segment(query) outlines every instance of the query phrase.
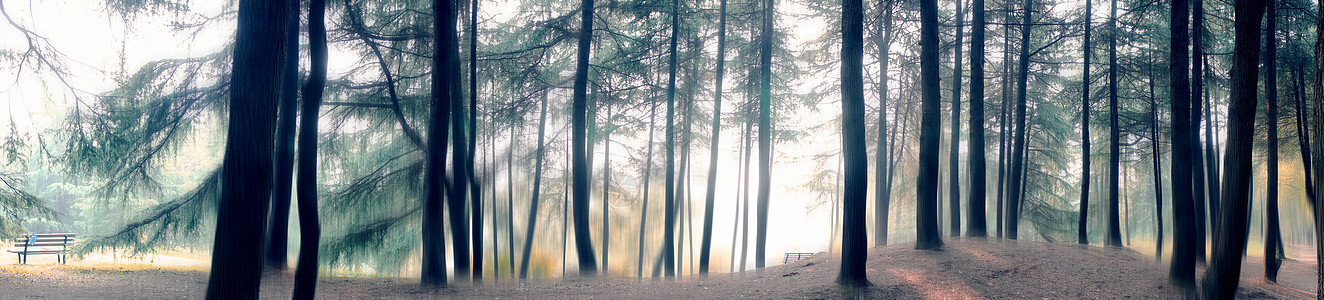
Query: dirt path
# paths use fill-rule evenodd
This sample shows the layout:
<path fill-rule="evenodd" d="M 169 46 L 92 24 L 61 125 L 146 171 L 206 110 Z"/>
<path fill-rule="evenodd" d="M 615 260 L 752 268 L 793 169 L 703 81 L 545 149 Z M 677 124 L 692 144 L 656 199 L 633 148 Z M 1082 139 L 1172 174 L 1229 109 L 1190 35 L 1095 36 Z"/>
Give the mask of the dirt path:
<path fill-rule="evenodd" d="M 1061 299 L 1110 298 L 1174 298 L 1173 290 L 1167 283 L 1166 266 L 1153 263 L 1152 258 L 1127 249 L 1001 240 L 966 239 L 949 241 L 942 251 L 915 251 L 912 244 L 900 244 L 870 251 L 868 275 L 875 286 L 861 292 L 860 296 L 888 299 L 902 298 L 948 299 L 987 298 L 1038 298 Z M 826 255 L 742 274 L 715 274 L 706 279 L 691 277 L 675 281 L 639 280 L 628 278 L 582 281 L 556 279 L 519 285 L 509 280 L 477 286 L 455 284 L 450 289 L 432 290 L 419 288 L 414 278 L 323 277 L 318 287 L 318 297 L 337 299 L 381 298 L 394 299 L 443 298 L 588 298 L 631 299 L 788 298 L 793 299 L 841 298 L 846 295 L 835 283 L 839 261 Z M 47 265 L 0 265 L 0 298 L 40 297 L 55 298 L 200 298 L 205 288 L 206 272 L 157 269 L 113 269 Z M 1251 259 L 1245 264 L 1239 298 L 1313 298 L 1314 264 L 1293 261 L 1286 262 L 1280 280 L 1284 285 L 1266 284 L 1259 277 L 1263 266 L 1258 259 Z M 292 288 L 292 274 L 272 273 L 264 277 L 262 294 L 264 298 L 277 299 L 287 298 Z"/>

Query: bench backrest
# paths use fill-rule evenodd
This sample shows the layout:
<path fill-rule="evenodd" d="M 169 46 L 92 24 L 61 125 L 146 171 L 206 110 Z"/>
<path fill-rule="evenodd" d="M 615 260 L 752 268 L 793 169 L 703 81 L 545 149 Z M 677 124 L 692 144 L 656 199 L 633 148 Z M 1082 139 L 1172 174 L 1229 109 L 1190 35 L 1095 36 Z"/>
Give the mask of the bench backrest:
<path fill-rule="evenodd" d="M 54 233 L 52 234 L 25 234 L 20 238 L 16 238 L 14 245 L 16 247 L 41 246 L 65 246 L 74 241 L 76 234 L 72 233 Z"/>
<path fill-rule="evenodd" d="M 785 256 L 783 264 L 785 264 L 796 261 L 806 258 L 811 257 L 815 255 L 815 253 L 785 253 Z"/>

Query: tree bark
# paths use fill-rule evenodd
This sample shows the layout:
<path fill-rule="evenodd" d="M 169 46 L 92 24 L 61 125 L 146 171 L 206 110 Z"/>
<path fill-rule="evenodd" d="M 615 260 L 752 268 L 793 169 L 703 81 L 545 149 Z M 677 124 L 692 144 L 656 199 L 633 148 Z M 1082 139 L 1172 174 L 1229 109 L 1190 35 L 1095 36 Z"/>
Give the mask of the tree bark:
<path fill-rule="evenodd" d="M 948 209 L 950 218 L 948 234 L 952 236 L 960 236 L 961 229 L 960 204 L 959 145 L 962 78 L 962 43 L 964 35 L 964 14 L 962 0 L 957 0 L 955 26 L 956 34 L 953 61 L 952 99 L 951 132 L 949 158 L 949 199 L 949 205 Z"/>
<path fill-rule="evenodd" d="M 996 235 L 998 239 L 1004 237 L 1004 201 L 1006 189 L 1007 159 L 1009 158 L 1008 149 L 1007 133 L 1012 129 L 1008 121 L 1011 79 L 1010 28 L 1008 24 L 1002 24 L 1004 35 L 1003 54 L 1003 65 L 1000 109 L 1001 113 L 999 121 L 999 152 L 998 185 L 996 211 Z M 1003 1 L 1004 21 L 1011 19 L 1010 1 Z"/>
<path fill-rule="evenodd" d="M 470 210 L 471 231 L 470 235 L 473 240 L 472 248 L 473 262 L 473 280 L 477 283 L 481 282 L 483 275 L 484 259 L 483 255 L 484 251 L 482 190 L 480 181 L 472 177 L 476 173 L 474 163 L 476 154 L 475 150 L 478 143 L 477 126 L 477 96 L 479 92 L 477 80 L 477 47 L 478 43 L 477 34 L 478 20 L 477 15 L 479 11 L 478 6 L 479 0 L 470 0 L 471 5 L 469 28 L 469 111 L 469 130 L 468 135 L 472 142 L 468 144 L 466 160 L 466 168 L 470 176 L 468 181 L 471 193 Z"/>
<path fill-rule="evenodd" d="M 1171 4 L 1170 29 L 1169 78 L 1171 84 L 1172 144 L 1171 181 L 1173 201 L 1172 210 L 1174 228 L 1173 233 L 1173 247 L 1169 279 L 1180 291 L 1189 297 L 1196 297 L 1194 280 L 1196 235 L 1194 218 L 1191 214 L 1194 208 L 1192 193 L 1192 177 L 1189 163 L 1179 162 L 1180 158 L 1189 156 L 1192 149 L 1187 144 L 1190 140 L 1182 137 L 1190 136 L 1190 120 L 1188 57 L 1188 49 L 1189 41 L 1187 32 L 1189 21 L 1189 12 L 1186 0 L 1174 0 Z"/>
<path fill-rule="evenodd" d="M 276 109 L 280 94 L 283 71 L 288 5 L 277 1 L 258 1 L 246 0 L 239 3 L 237 28 L 232 72 L 226 149 L 223 160 L 221 177 L 223 182 L 219 201 L 212 264 L 207 290 L 208 298 L 257 298 L 262 269 L 264 225 L 271 199 L 276 118 Z"/>
<path fill-rule="evenodd" d="M 676 198 L 675 190 L 676 184 L 675 155 L 675 132 L 674 127 L 677 62 L 678 57 L 677 49 L 679 29 L 679 0 L 671 0 L 671 34 L 669 44 L 669 57 L 667 95 L 666 132 L 665 137 L 666 165 L 664 217 L 664 233 L 662 249 L 663 266 L 666 277 L 671 278 L 675 276 L 675 263 L 674 248 L 676 217 Z"/>
<path fill-rule="evenodd" d="M 867 163 L 865 132 L 863 73 L 863 6 L 861 0 L 843 0 L 842 4 L 843 20 L 842 30 L 843 42 L 841 51 L 842 71 L 842 116 L 843 158 L 845 162 L 844 194 L 841 226 L 843 231 L 841 268 L 837 280 L 838 284 L 850 287 L 861 287 L 871 285 L 866 275 L 867 245 L 868 240 L 866 223 Z"/>
<path fill-rule="evenodd" d="M 885 139 L 888 135 L 886 115 L 888 105 L 889 77 L 888 73 L 890 61 L 890 46 L 892 39 L 893 7 L 893 0 L 885 0 L 884 5 L 881 28 L 882 34 L 875 34 L 880 38 L 875 40 L 879 55 L 879 112 L 877 124 L 878 128 L 876 163 L 875 196 L 874 219 L 874 246 L 879 247 L 887 245 L 888 233 L 888 225 L 891 191 L 891 187 L 888 183 L 889 170 L 888 165 L 891 159 L 889 147 L 896 147 L 890 144 Z"/>
<path fill-rule="evenodd" d="M 936 0 L 920 0 L 921 22 L 921 57 L 920 62 L 922 97 L 922 113 L 920 133 L 919 169 L 917 181 L 917 223 L 916 227 L 917 233 L 916 249 L 927 250 L 935 250 L 943 246 L 938 219 L 939 211 L 937 207 L 938 201 L 938 155 L 940 132 L 940 86 L 938 70 L 938 37 L 937 5 Z"/>
<path fill-rule="evenodd" d="M 588 79 L 590 50 L 593 28 L 594 0 L 582 0 L 581 26 L 577 48 L 577 60 L 573 96 L 573 174 L 574 214 L 576 242 L 580 276 L 587 278 L 597 277 L 597 264 L 593 250 L 590 230 L 588 226 L 589 188 L 590 183 L 589 170 L 591 162 L 587 161 L 587 156 L 586 152 L 588 141 L 586 134 L 587 100 L 586 95 Z"/>
<path fill-rule="evenodd" d="M 1026 111 L 1028 76 L 1028 71 L 1030 54 L 1029 50 L 1030 34 L 1034 4 L 1033 0 L 1026 0 L 1023 9 L 1023 17 L 1021 37 L 1021 44 L 1018 62 L 1019 64 L 1015 118 L 1016 129 L 1014 135 L 1011 169 L 1007 201 L 1008 214 L 1006 218 L 1006 231 L 1005 236 L 1010 239 L 1017 239 L 1020 207 L 1023 190 L 1023 174 L 1025 170 L 1026 142 L 1027 138 L 1026 121 Z"/>
<path fill-rule="evenodd" d="M 1203 162 L 1204 151 L 1200 145 L 1199 134 L 1201 111 L 1201 98 L 1203 94 L 1203 68 L 1202 59 L 1204 55 L 1203 34 L 1204 29 L 1203 13 L 1203 0 L 1191 0 L 1192 12 L 1191 34 L 1192 48 L 1192 56 L 1194 60 L 1191 64 L 1191 91 L 1190 96 L 1191 116 L 1191 131 L 1189 136 L 1192 153 L 1189 159 L 1191 165 L 1194 203 L 1195 207 L 1196 261 L 1197 265 L 1204 265 L 1206 261 L 1206 203 L 1214 197 L 1206 197 L 1207 194 L 1217 194 L 1213 189 L 1206 190 L 1205 173 Z M 1218 205 L 1208 204 L 1211 208 Z"/>
<path fill-rule="evenodd" d="M 1277 1 L 1268 0 L 1267 16 L 1264 34 L 1265 44 L 1264 67 L 1266 113 L 1267 145 L 1267 188 L 1264 211 L 1265 216 L 1262 220 L 1267 223 L 1264 242 L 1265 278 L 1272 282 L 1277 282 L 1277 275 L 1282 262 L 1279 256 L 1281 238 L 1278 203 L 1278 116 L 1277 69 L 1276 6 Z"/>
<path fill-rule="evenodd" d="M 760 89 L 758 138 L 759 148 L 759 174 L 755 252 L 755 268 L 763 268 L 765 264 L 768 214 L 771 182 L 772 147 L 771 104 L 772 99 L 771 86 L 772 45 L 774 37 L 775 12 L 774 5 L 776 0 L 764 0 L 762 22 L 759 71 Z"/>
<path fill-rule="evenodd" d="M 1120 196 L 1119 191 L 1120 185 L 1119 180 L 1120 166 L 1120 140 L 1121 132 L 1119 124 L 1119 107 L 1117 93 L 1117 71 L 1116 42 L 1117 38 L 1116 17 L 1116 0 L 1112 0 L 1110 9 L 1109 26 L 1110 35 L 1109 44 L 1109 90 L 1110 130 L 1110 140 L 1108 186 L 1109 191 L 1108 208 L 1108 225 L 1106 245 L 1120 247 L 1124 247 L 1121 240 L 1119 200 Z"/>
<path fill-rule="evenodd" d="M 968 155 L 967 161 L 970 184 L 967 217 L 968 222 L 966 235 L 972 237 L 987 237 L 987 226 L 985 210 L 986 202 L 986 170 L 985 139 L 986 131 L 984 127 L 985 118 L 984 114 L 985 106 L 984 100 L 985 30 L 986 23 L 985 19 L 984 0 L 973 0 L 973 16 L 971 50 L 970 107 Z"/>
<path fill-rule="evenodd" d="M 610 147 L 612 108 L 609 102 L 607 105 L 607 114 L 606 118 L 607 122 L 604 132 L 605 137 L 604 146 L 603 189 L 602 204 L 602 266 L 603 276 L 609 276 L 609 256 L 610 224 L 609 220 L 610 206 L 609 202 L 610 174 Z"/>
<path fill-rule="evenodd" d="M 1080 205 L 1077 229 L 1077 243 L 1082 244 L 1089 244 L 1088 235 L 1088 219 L 1091 171 L 1091 137 L 1089 132 L 1090 126 L 1090 89 L 1091 79 L 1090 75 L 1092 47 L 1091 41 L 1092 33 L 1092 1 L 1086 0 L 1084 25 L 1085 33 L 1082 53 L 1084 61 L 1083 65 L 1082 86 L 1081 126 L 1082 134 L 1082 160 Z M 1115 34 L 1110 34 L 1110 57 L 1114 54 L 1111 40 L 1115 40 Z M 1112 79 L 1110 75 L 1110 87 L 1112 87 Z"/>
<path fill-rule="evenodd" d="M 297 113 L 299 51 L 298 46 L 300 1 L 287 0 L 289 15 L 286 22 L 285 60 L 279 116 L 276 134 L 276 161 L 274 179 L 274 188 L 267 230 L 266 265 L 279 271 L 287 268 L 288 254 L 288 227 L 291 204 L 291 195 L 293 188 L 291 177 L 294 173 L 295 137 Z"/>
<path fill-rule="evenodd" d="M 318 274 L 318 256 L 321 229 L 318 212 L 318 161 L 317 157 L 319 112 L 327 76 L 327 66 L 328 54 L 325 21 L 325 0 L 311 0 L 309 9 L 310 73 L 308 82 L 303 88 L 304 99 L 301 113 L 298 151 L 299 160 L 297 180 L 298 208 L 300 227 L 300 247 L 293 294 L 293 299 L 314 299 Z"/>
<path fill-rule="evenodd" d="M 547 100 L 547 94 L 545 91 L 541 100 L 541 104 L 539 120 L 538 140 L 535 157 L 533 190 L 530 201 L 530 208 L 527 223 L 528 228 L 525 235 L 524 246 L 521 256 L 521 264 L 519 274 L 519 279 L 523 282 L 527 280 L 533 240 L 537 225 L 537 218 L 541 193 L 541 187 L 543 164 L 545 153 L 545 138 L 546 122 Z"/>
<path fill-rule="evenodd" d="M 1229 103 L 1228 124 L 1239 124 L 1228 127 L 1227 146 L 1223 168 L 1224 172 L 1221 198 L 1223 202 L 1220 206 L 1227 212 L 1219 216 L 1212 259 L 1203 281 L 1204 295 L 1233 295 L 1239 282 L 1242 256 L 1245 250 L 1248 219 L 1250 187 L 1248 183 L 1252 177 L 1251 157 L 1254 139 L 1254 128 L 1257 97 L 1258 62 L 1260 54 L 1261 21 L 1264 15 L 1266 0 L 1237 0 L 1235 4 L 1233 65 L 1231 71 L 1231 95 Z M 1230 213 L 1244 211 L 1248 213 Z"/>
<path fill-rule="evenodd" d="M 715 202 L 715 196 L 720 129 L 721 111 L 724 72 L 726 33 L 726 16 L 727 0 L 720 0 L 716 75 L 714 93 L 713 118 L 711 126 L 710 159 L 706 191 L 704 216 L 700 254 L 699 273 L 703 275 L 707 275 L 709 268 L 712 234 L 713 213 Z"/>
<path fill-rule="evenodd" d="M 1293 94 L 1294 92 L 1296 122 L 1295 122 L 1302 163 L 1307 199 L 1309 205 L 1313 207 L 1316 201 L 1311 159 L 1311 155 L 1309 135 L 1306 131 L 1305 126 L 1309 123 L 1303 103 L 1304 76 L 1304 72 L 1300 64 L 1296 64 L 1293 71 L 1294 83 Z"/>
<path fill-rule="evenodd" d="M 651 176 L 653 152 L 655 126 L 656 120 L 656 102 L 650 100 L 649 129 L 648 148 L 646 156 L 646 162 L 644 166 L 643 182 L 643 200 L 641 208 L 640 229 L 638 248 L 637 277 L 642 278 L 644 250 L 646 243 L 646 232 L 648 201 L 650 197 Z"/>
<path fill-rule="evenodd" d="M 465 187 L 469 181 L 467 164 L 468 158 L 468 143 L 465 136 L 468 131 L 466 128 L 465 107 L 462 97 L 462 92 L 460 76 L 461 70 L 459 63 L 458 48 L 459 39 L 455 21 L 453 16 L 447 25 L 449 31 L 438 31 L 453 36 L 456 46 L 452 47 L 455 52 L 454 63 L 451 67 L 455 77 L 447 83 L 452 85 L 450 93 L 454 94 L 450 102 L 452 115 L 450 121 L 452 161 L 452 177 L 447 199 L 450 214 L 453 260 L 455 265 L 453 271 L 458 280 L 465 280 L 470 279 L 470 268 L 469 221 L 466 212 L 467 193 Z M 451 14 L 458 14 L 457 8 L 453 4 Z M 448 47 L 446 51 L 453 51 Z"/>
<path fill-rule="evenodd" d="M 1153 63 L 1151 57 L 1148 69 L 1148 89 L 1149 103 L 1151 110 L 1151 130 L 1150 135 L 1152 150 L 1153 174 L 1155 197 L 1155 209 L 1153 210 L 1155 223 L 1155 231 L 1156 235 L 1155 244 L 1156 249 L 1155 254 L 1155 258 L 1156 262 L 1161 262 L 1162 258 L 1163 240 L 1163 193 L 1162 182 L 1161 155 L 1159 138 L 1158 133 L 1159 122 L 1158 117 L 1158 106 L 1156 105 L 1155 86 L 1155 77 L 1153 73 Z"/>

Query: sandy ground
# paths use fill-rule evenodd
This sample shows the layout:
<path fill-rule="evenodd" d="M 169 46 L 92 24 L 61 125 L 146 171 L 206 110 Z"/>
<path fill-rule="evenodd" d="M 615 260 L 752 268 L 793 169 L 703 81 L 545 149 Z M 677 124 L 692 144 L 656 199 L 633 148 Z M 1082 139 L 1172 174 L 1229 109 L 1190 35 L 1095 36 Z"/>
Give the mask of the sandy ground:
<path fill-rule="evenodd" d="M 1127 298 L 1175 298 L 1174 290 L 1167 283 L 1166 266 L 1154 263 L 1153 258 L 1128 249 L 988 239 L 949 240 L 943 251 L 917 251 L 908 243 L 870 250 L 868 275 L 874 286 L 865 290 L 845 291 L 835 284 L 839 261 L 827 255 L 740 274 L 715 274 L 707 278 L 687 277 L 672 281 L 624 278 L 601 280 L 553 280 L 520 285 L 508 280 L 480 285 L 452 284 L 452 288 L 435 290 L 420 288 L 415 279 L 323 276 L 318 287 L 318 297 L 336 299 L 384 298 L 395 299 L 444 298 L 582 298 L 630 299 L 710 299 L 714 298 L 797 299 L 844 298 L 852 296 L 887 299 L 1044 298 L 1048 299 Z M 206 272 L 130 265 L 124 266 L 61 266 L 34 260 L 32 265 L 0 264 L 0 299 L 38 297 L 63 298 L 200 298 L 205 288 Z M 1278 284 L 1266 283 L 1262 278 L 1262 259 L 1252 258 L 1245 262 L 1239 298 L 1292 299 L 1314 298 L 1314 262 L 1287 260 Z M 264 277 L 262 297 L 276 299 L 287 298 L 292 288 L 292 273 L 270 273 Z"/>

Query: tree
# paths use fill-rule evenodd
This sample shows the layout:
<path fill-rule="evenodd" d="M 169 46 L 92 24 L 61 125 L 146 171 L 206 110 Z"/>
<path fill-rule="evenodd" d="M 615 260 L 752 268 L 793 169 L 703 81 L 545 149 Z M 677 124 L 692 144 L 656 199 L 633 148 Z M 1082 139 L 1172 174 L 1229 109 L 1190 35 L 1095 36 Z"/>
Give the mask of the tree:
<path fill-rule="evenodd" d="M 889 69 L 890 59 L 890 47 L 892 39 L 894 0 L 885 0 L 883 6 L 881 29 L 882 34 L 874 34 L 878 37 L 875 42 L 879 54 L 879 85 L 878 89 L 879 97 L 878 133 L 875 184 L 876 188 L 874 213 L 875 217 L 874 225 L 875 231 L 874 236 L 876 248 L 887 245 L 891 190 L 889 164 L 891 160 L 889 148 L 889 144 L 885 139 L 888 135 L 886 115 L 888 105 L 889 77 L 887 73 Z"/>
<path fill-rule="evenodd" d="M 318 254 L 321 230 L 318 212 L 318 175 L 317 170 L 318 130 L 319 112 L 326 80 L 328 54 L 325 21 L 325 0 L 311 0 L 309 6 L 309 31 L 311 71 L 308 82 L 303 88 L 304 99 L 301 112 L 299 142 L 298 188 L 297 186 L 300 233 L 300 248 L 293 295 L 293 299 L 311 299 L 315 296 L 318 271 Z"/>
<path fill-rule="evenodd" d="M 1264 242 L 1265 276 L 1269 281 L 1276 282 L 1279 269 L 1282 263 L 1279 256 L 1281 237 L 1279 220 L 1278 197 L 1278 117 L 1277 88 L 1277 24 L 1276 1 L 1268 0 L 1267 17 L 1264 33 L 1265 44 L 1264 69 L 1266 113 L 1267 145 L 1267 188 L 1264 211 L 1265 215 L 1264 221 L 1267 227 Z"/>
<path fill-rule="evenodd" d="M 609 203 L 610 175 L 610 163 L 611 129 L 612 107 L 610 103 L 606 103 L 607 108 L 606 125 L 607 129 L 604 130 L 605 139 L 604 146 L 603 190 L 602 205 L 602 268 L 604 275 L 609 275 L 609 258 L 610 222 L 609 215 L 611 207 Z M 531 245 L 531 243 L 526 243 L 526 245 Z"/>
<path fill-rule="evenodd" d="M 842 0 L 842 30 L 843 42 L 841 51 L 842 71 L 842 124 L 843 150 L 845 174 L 842 225 L 843 232 L 841 269 L 836 283 L 850 287 L 862 287 L 871 285 L 865 273 L 868 247 L 866 222 L 867 162 L 865 139 L 863 71 L 863 8 L 861 0 Z"/>
<path fill-rule="evenodd" d="M 456 29 L 456 22 L 453 16 L 447 25 L 448 31 L 438 31 L 454 37 L 455 45 L 445 51 L 455 51 L 454 63 L 448 71 L 454 73 L 454 79 L 446 83 L 451 85 L 449 92 L 453 94 L 450 102 L 452 115 L 449 119 L 451 127 L 447 129 L 451 131 L 452 171 L 452 179 L 447 190 L 449 194 L 447 198 L 448 208 L 451 212 L 450 216 L 453 259 L 454 263 L 454 275 L 462 279 L 468 279 L 470 270 L 469 221 L 466 214 L 467 191 L 465 187 L 469 181 L 467 164 L 468 156 L 466 152 L 469 147 L 465 136 L 467 131 L 466 127 L 465 108 L 462 92 L 460 76 L 461 72 L 458 53 L 458 33 Z M 451 14 L 458 14 L 456 6 L 451 6 Z"/>
<path fill-rule="evenodd" d="M 1119 198 L 1119 175 L 1121 166 L 1120 161 L 1120 144 L 1121 129 L 1119 125 L 1119 108 L 1117 90 L 1117 68 L 1118 70 L 1116 47 L 1117 34 L 1116 23 L 1116 0 L 1112 0 L 1110 9 L 1109 26 L 1110 35 L 1109 44 L 1109 92 L 1110 126 L 1111 130 L 1110 137 L 1109 169 L 1108 180 L 1109 197 L 1108 226 L 1106 244 L 1110 246 L 1124 247 L 1121 240 Z"/>
<path fill-rule="evenodd" d="M 949 210 L 949 235 L 954 236 L 960 236 L 961 225 L 960 210 L 960 193 L 959 158 L 960 108 L 962 67 L 962 43 L 964 32 L 964 25 L 963 4 L 961 0 L 957 0 L 956 13 L 956 35 L 953 59 L 952 102 L 951 132 L 949 158 Z"/>
<path fill-rule="evenodd" d="M 450 0 L 433 0 L 434 32 L 440 32 L 434 38 L 434 49 L 438 49 L 432 63 L 433 70 L 431 84 L 432 93 L 431 118 L 427 125 L 428 151 L 424 174 L 425 189 L 424 197 L 422 278 L 423 285 L 446 286 L 446 277 L 445 250 L 442 200 L 444 189 L 446 157 L 446 145 L 448 130 L 446 125 L 450 120 L 451 102 L 459 100 L 454 98 L 457 94 L 452 89 L 458 88 L 458 44 L 455 27 L 456 23 L 455 4 Z M 451 212 L 452 216 L 462 213 L 463 209 L 456 210 L 452 203 Z M 468 256 L 456 256 L 457 271 L 459 262 Z M 463 235 L 463 231 L 454 231 L 454 234 Z M 452 221 L 452 229 L 457 228 Z"/>
<path fill-rule="evenodd" d="M 276 119 L 276 105 L 279 100 L 283 71 L 288 8 L 287 3 L 245 0 L 239 3 L 238 18 L 231 79 L 228 127 L 221 174 L 221 185 L 211 269 L 207 289 L 207 298 L 257 298 L 263 264 L 262 242 L 265 220 L 271 195 Z"/>
<path fill-rule="evenodd" d="M 478 6 L 479 0 L 470 0 L 471 6 L 469 25 L 469 96 L 469 130 L 468 134 L 472 142 L 468 144 L 466 168 L 470 175 L 476 175 L 474 163 L 477 154 L 475 150 L 478 143 L 477 126 L 478 128 L 477 117 L 478 113 L 477 106 L 478 85 L 477 78 L 477 50 L 478 40 L 477 35 L 478 19 L 477 15 L 479 11 Z M 482 282 L 484 262 L 483 223 L 482 185 L 478 178 L 470 176 L 467 181 L 470 185 L 471 200 L 470 209 L 471 215 L 470 236 L 473 240 L 472 249 L 473 265 L 478 266 L 473 269 L 473 281 Z"/>
<path fill-rule="evenodd" d="M 1192 9 L 1191 38 L 1192 56 L 1194 60 L 1191 64 L 1190 98 L 1191 114 L 1190 137 L 1180 136 L 1176 138 L 1189 138 L 1192 154 L 1189 159 L 1193 186 L 1192 190 L 1194 202 L 1196 264 L 1205 265 L 1206 247 L 1206 201 L 1215 197 L 1206 197 L 1207 194 L 1217 194 L 1211 189 L 1206 191 L 1205 173 L 1202 158 L 1204 152 L 1200 145 L 1199 136 L 1199 123 L 1201 111 L 1201 98 L 1203 94 L 1203 68 L 1204 44 L 1203 40 L 1204 20 L 1203 0 L 1190 0 Z M 1219 206 L 1212 203 L 1208 205 L 1211 209 Z"/>
<path fill-rule="evenodd" d="M 1316 199 L 1312 201 L 1314 219 L 1317 261 L 1324 261 L 1324 233 L 1324 219 L 1317 216 L 1324 216 L 1324 202 Z M 1309 143 L 1310 151 L 1310 161 L 1312 173 L 1308 173 L 1306 177 L 1313 177 L 1313 182 L 1324 182 L 1324 143 Z M 1324 141 L 1324 105 L 1320 104 L 1320 98 L 1316 97 L 1311 109 L 1313 121 L 1308 131 L 1310 138 L 1315 141 Z M 1324 35 L 1316 35 L 1313 64 L 1316 70 L 1324 70 Z M 1324 95 L 1324 72 L 1314 72 L 1315 81 L 1312 88 L 1315 95 Z M 1317 291 L 1324 291 L 1324 276 L 1319 276 L 1317 280 Z M 1317 31 L 1324 27 L 1324 18 L 1318 18 L 1315 25 Z M 1316 264 L 1318 274 L 1324 274 L 1324 264 Z M 1317 12 L 1324 16 L 1324 6 L 1319 6 Z"/>
<path fill-rule="evenodd" d="M 1013 140 L 1012 161 L 1009 175 L 1007 203 L 1006 230 L 1005 236 L 1010 239 L 1017 239 L 1021 199 L 1024 188 L 1023 175 L 1025 171 L 1026 138 L 1026 111 L 1029 59 L 1030 32 L 1032 20 L 1032 13 L 1034 5 L 1033 0 L 1026 0 L 1024 4 L 1021 38 L 1021 44 L 1018 62 L 1017 95 L 1015 113 L 1015 130 Z"/>
<path fill-rule="evenodd" d="M 710 255 L 712 240 L 712 228 L 715 199 L 719 142 L 722 98 L 725 60 L 726 32 L 726 20 L 727 0 L 721 0 L 719 6 L 719 15 L 716 76 L 715 81 L 711 141 L 709 145 L 710 151 L 710 162 L 708 174 L 703 225 L 703 235 L 700 253 L 700 264 L 699 271 L 701 275 L 706 275 L 709 269 Z"/>
<path fill-rule="evenodd" d="M 768 213 L 771 182 L 772 142 L 773 130 L 771 124 L 772 54 L 775 25 L 775 0 L 764 0 L 760 47 L 759 68 L 760 80 L 758 137 L 759 151 L 759 172 L 755 252 L 755 267 L 761 269 L 765 266 Z"/>
<path fill-rule="evenodd" d="M 1249 212 L 1249 201 L 1251 170 L 1251 155 L 1254 138 L 1254 127 L 1257 98 L 1257 81 L 1260 50 L 1261 23 L 1267 0 L 1239 0 L 1234 2 L 1235 11 L 1234 20 L 1235 35 L 1231 76 L 1231 94 L 1228 110 L 1228 123 L 1240 125 L 1228 127 L 1227 146 L 1225 156 L 1220 208 L 1228 212 L 1219 215 L 1215 235 L 1212 258 L 1203 281 L 1205 295 L 1233 295 L 1238 284 L 1242 257 L 1245 251 L 1248 215 L 1234 212 Z"/>
<path fill-rule="evenodd" d="M 1088 223 L 1088 216 L 1091 175 L 1090 171 L 1091 167 L 1090 157 L 1091 153 L 1091 137 L 1089 133 L 1090 102 L 1090 76 L 1091 58 L 1092 6 L 1092 0 L 1086 0 L 1085 7 L 1084 33 L 1082 87 L 1081 125 L 1082 137 L 1082 175 L 1080 193 L 1080 208 L 1078 220 L 1078 227 L 1077 242 L 1081 244 L 1089 244 L 1087 227 Z M 1114 53 L 1111 40 L 1115 40 L 1115 33 L 1110 40 L 1110 55 Z M 1115 87 L 1111 83 L 1109 87 Z M 1117 99 L 1113 97 L 1109 99 Z"/>
<path fill-rule="evenodd" d="M 590 167 L 586 157 L 587 142 L 586 129 L 587 105 L 586 96 L 588 79 L 590 50 L 593 28 L 593 22 L 594 0 L 582 0 L 581 25 L 577 49 L 577 60 L 575 73 L 573 97 L 573 143 L 572 147 L 573 179 L 573 209 L 575 226 L 576 244 L 580 275 L 587 278 L 596 277 L 597 269 L 596 257 L 593 252 L 588 219 L 589 193 L 590 178 L 588 173 Z"/>
<path fill-rule="evenodd" d="M 537 225 L 537 218 L 541 193 L 541 188 L 543 161 L 545 154 L 545 146 L 544 142 L 546 126 L 547 94 L 545 91 L 542 97 L 539 119 L 538 141 L 536 146 L 534 179 L 533 184 L 534 189 L 531 196 L 530 205 L 530 209 L 527 222 L 528 229 L 526 231 L 524 242 L 525 246 L 521 255 L 521 262 L 519 274 L 519 278 L 522 282 L 527 279 L 534 235 Z"/>
<path fill-rule="evenodd" d="M 970 109 L 968 155 L 968 169 L 970 181 L 970 187 L 969 200 L 967 204 L 968 225 L 966 235 L 972 237 L 987 237 L 987 226 L 985 210 L 986 202 L 986 177 L 985 136 L 986 131 L 984 127 L 985 118 L 984 113 L 985 108 L 984 99 L 985 31 L 986 22 L 985 17 L 984 0 L 973 0 L 973 4 L 971 52 Z"/>
<path fill-rule="evenodd" d="M 937 5 L 936 0 L 920 0 L 921 26 L 921 55 L 920 62 L 922 98 L 920 137 L 919 172 L 917 180 L 917 234 L 916 249 L 925 250 L 936 250 L 942 246 L 939 224 L 937 220 L 939 212 L 937 208 L 938 196 L 938 156 L 940 121 L 939 111 L 940 93 L 939 89 L 938 58 Z"/>
<path fill-rule="evenodd" d="M 274 189 L 268 223 L 266 250 L 266 262 L 268 266 L 280 270 L 287 268 L 288 253 L 288 227 L 293 183 L 290 178 L 294 172 L 294 146 L 298 90 L 299 18 L 299 1 L 288 0 L 289 12 L 286 24 L 285 59 L 281 98 L 276 139 L 276 168 L 274 176 Z"/>
<path fill-rule="evenodd" d="M 643 168 L 643 178 L 642 183 L 644 187 L 642 192 L 643 198 L 640 211 L 641 216 L 640 221 L 640 232 L 639 236 L 637 260 L 637 277 L 642 278 L 643 270 L 644 249 L 646 233 L 648 201 L 650 197 L 649 189 L 651 185 L 651 176 L 654 140 L 653 138 L 655 130 L 656 116 L 655 118 L 657 105 L 655 101 L 649 101 L 650 106 L 648 134 L 648 148 L 646 156 L 646 162 Z"/>
<path fill-rule="evenodd" d="M 666 142 L 666 165 L 664 217 L 664 233 L 662 247 L 662 253 L 665 276 L 670 278 L 676 275 L 675 268 L 675 249 L 674 245 L 676 217 L 676 198 L 675 141 L 676 134 L 674 128 L 677 58 L 677 49 L 679 29 L 679 0 L 671 0 L 671 34 L 669 44 L 669 73 L 667 91 L 666 133 L 664 138 Z"/>
<path fill-rule="evenodd" d="M 1150 133 L 1151 147 L 1151 157 L 1153 164 L 1153 174 L 1155 197 L 1155 206 L 1153 211 L 1155 228 L 1155 258 L 1156 262 L 1161 262 L 1163 245 L 1163 198 L 1161 158 L 1160 144 L 1158 137 L 1158 128 L 1160 125 L 1158 117 L 1158 106 L 1156 102 L 1154 76 L 1152 58 L 1150 56 L 1150 62 L 1147 69 L 1148 73 L 1148 96 L 1150 109 L 1151 123 Z"/>

